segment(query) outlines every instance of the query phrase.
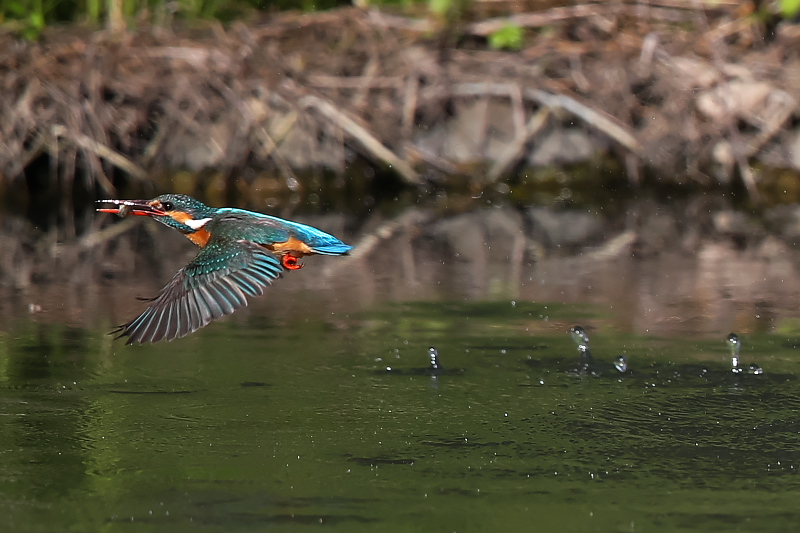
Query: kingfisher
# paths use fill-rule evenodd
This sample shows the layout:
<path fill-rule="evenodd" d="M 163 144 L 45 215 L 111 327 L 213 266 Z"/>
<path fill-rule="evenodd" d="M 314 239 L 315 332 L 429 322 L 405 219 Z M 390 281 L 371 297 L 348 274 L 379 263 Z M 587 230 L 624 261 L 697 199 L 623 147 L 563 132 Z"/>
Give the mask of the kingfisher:
<path fill-rule="evenodd" d="M 96 209 L 100 212 L 113 213 L 123 217 L 129 215 L 147 216 L 180 232 L 201 249 L 197 256 L 178 272 L 156 297 L 146 300 L 151 303 L 138 317 L 114 330 L 118 337 L 128 337 L 126 344 L 168 341 L 183 337 L 248 304 L 247 297 L 262 296 L 265 288 L 288 271 L 303 268 L 299 258 L 308 255 L 345 255 L 353 248 L 335 237 L 313 227 L 260 213 L 236 208 L 212 208 L 189 196 L 180 194 L 165 194 L 150 200 L 98 200 L 117 207 Z"/>

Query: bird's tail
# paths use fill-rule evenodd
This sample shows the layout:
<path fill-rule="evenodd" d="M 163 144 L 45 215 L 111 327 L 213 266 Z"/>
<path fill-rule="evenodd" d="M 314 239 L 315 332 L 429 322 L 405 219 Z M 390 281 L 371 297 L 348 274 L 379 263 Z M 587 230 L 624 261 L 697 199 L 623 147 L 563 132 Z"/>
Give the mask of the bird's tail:
<path fill-rule="evenodd" d="M 314 253 L 325 255 L 346 255 L 353 247 L 339 241 L 340 242 L 332 242 L 314 246 L 311 248 Z"/>

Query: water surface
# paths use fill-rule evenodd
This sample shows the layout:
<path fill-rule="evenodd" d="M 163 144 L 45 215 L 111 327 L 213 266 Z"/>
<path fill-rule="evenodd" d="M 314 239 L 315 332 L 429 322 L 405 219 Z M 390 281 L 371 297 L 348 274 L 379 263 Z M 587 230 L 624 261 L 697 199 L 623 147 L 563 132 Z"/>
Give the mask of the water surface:
<path fill-rule="evenodd" d="M 800 437 L 797 341 L 774 333 L 743 334 L 744 362 L 758 361 L 766 375 L 736 377 L 729 372 L 724 338 L 643 336 L 615 328 L 597 307 L 506 300 L 386 302 L 348 311 L 326 305 L 315 313 L 288 312 L 280 316 L 262 306 L 231 320 L 218 322 L 181 341 L 129 348 L 105 335 L 105 329 L 60 325 L 22 316 L 1 336 L 0 411 L 0 510 L 9 531 L 99 530 L 112 531 L 293 531 L 320 527 L 344 531 L 477 531 L 481 530 L 638 531 L 787 531 L 800 521 Z M 579 355 L 566 330 L 575 322 L 587 325 L 595 358 L 607 361 L 625 352 L 636 375 L 574 373 Z M 445 368 L 464 370 L 450 375 L 426 376 L 428 346 L 438 348 Z"/>

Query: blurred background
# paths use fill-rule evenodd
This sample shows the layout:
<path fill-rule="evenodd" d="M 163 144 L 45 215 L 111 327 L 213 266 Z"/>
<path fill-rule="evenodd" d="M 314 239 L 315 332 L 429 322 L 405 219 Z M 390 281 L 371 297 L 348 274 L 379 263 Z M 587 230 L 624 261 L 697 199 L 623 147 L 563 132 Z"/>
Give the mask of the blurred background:
<path fill-rule="evenodd" d="M 542 528 L 574 531 L 787 530 L 798 521 L 797 348 L 800 344 L 800 206 L 800 34 L 797 1 L 657 0 L 575 2 L 474 0 L 320 2 L 7 0 L 0 2 L 0 423 L 0 506 L 10 531 L 143 531 L 305 529 L 435 531 Z M 239 312 L 173 343 L 128 347 L 107 332 L 133 318 L 198 251 L 181 234 L 145 218 L 96 214 L 97 200 L 151 198 L 164 193 L 186 193 L 214 207 L 239 207 L 311 224 L 356 247 L 347 257 L 312 257 Z M 757 361 L 764 375 L 735 375 L 724 339 L 733 330 L 741 336 L 745 363 Z M 567 332 L 577 322 L 586 328 L 598 366 L 584 364 Z M 431 374 L 426 354 L 433 345 L 452 374 Z M 627 356 L 631 372 L 608 370 L 619 354 Z"/>

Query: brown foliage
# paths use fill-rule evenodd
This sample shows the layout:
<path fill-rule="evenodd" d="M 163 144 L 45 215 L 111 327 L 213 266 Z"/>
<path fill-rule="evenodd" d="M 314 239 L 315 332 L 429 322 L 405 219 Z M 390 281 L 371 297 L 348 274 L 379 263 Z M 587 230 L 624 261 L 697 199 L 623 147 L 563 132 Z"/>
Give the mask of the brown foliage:
<path fill-rule="evenodd" d="M 450 172 L 467 169 L 442 152 L 433 153 L 420 143 L 420 137 L 454 116 L 454 102 L 491 99 L 503 102 L 511 141 L 500 155 L 476 154 L 491 166 L 489 180 L 500 179 L 552 130 L 572 126 L 594 131 L 625 158 L 632 181 L 642 169 L 653 169 L 661 179 L 687 175 L 705 183 L 730 180 L 736 169 L 756 195 L 753 160 L 800 169 L 800 162 L 791 149 L 798 136 L 785 127 L 796 115 L 800 86 L 793 77 L 797 64 L 792 26 L 782 26 L 773 41 L 765 41 L 759 24 L 734 10 L 738 3 L 663 2 L 601 3 L 517 14 L 442 31 L 437 39 L 428 38 L 437 28 L 430 22 L 353 9 L 313 14 L 283 14 L 255 28 L 239 25 L 173 33 L 152 27 L 117 39 L 103 32 L 87 35 L 54 33 L 39 43 L 20 42 L 7 35 L 0 37 L 0 168 L 7 181 L 19 177 L 37 156 L 48 155 L 53 175 L 70 184 L 79 168 L 109 194 L 115 187 L 114 167 L 141 181 L 156 168 L 235 169 L 250 165 L 278 169 L 290 187 L 297 187 L 294 171 L 314 166 L 344 171 L 348 148 L 394 169 L 408 184 L 424 183 L 419 170 L 428 165 Z M 506 24 L 515 24 L 527 30 L 526 45 L 519 51 L 486 50 L 484 37 Z M 494 133 L 485 121 L 471 125 L 488 145 Z"/>

